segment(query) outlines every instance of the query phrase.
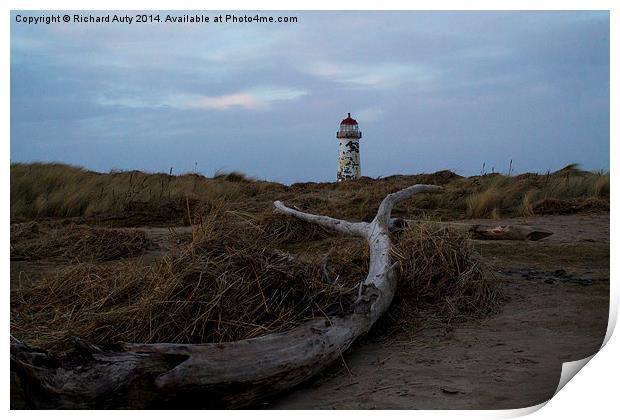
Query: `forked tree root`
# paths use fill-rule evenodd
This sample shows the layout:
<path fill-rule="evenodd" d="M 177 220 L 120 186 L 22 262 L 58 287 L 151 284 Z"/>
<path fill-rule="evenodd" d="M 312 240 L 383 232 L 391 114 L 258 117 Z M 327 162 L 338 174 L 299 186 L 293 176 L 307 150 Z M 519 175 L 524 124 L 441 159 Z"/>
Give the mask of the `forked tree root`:
<path fill-rule="evenodd" d="M 396 277 L 390 257 L 389 227 L 394 224 L 390 217 L 393 206 L 417 193 L 440 191 L 440 187 L 429 185 L 415 185 L 387 196 L 383 201 L 373 221 L 356 223 L 301 212 L 290 208 L 278 201 L 274 203 L 276 211 L 347 234 L 365 238 L 370 248 L 369 274 L 360 284 L 358 297 L 351 314 L 311 320 L 289 331 L 233 342 L 213 344 L 178 344 L 166 343 L 146 344 L 124 343 L 105 348 L 76 340 L 77 353 L 59 357 L 52 356 L 41 350 L 34 349 L 12 338 L 11 349 L 11 408 L 237 408 L 249 405 L 288 389 L 310 378 L 340 357 L 358 337 L 369 329 L 389 307 L 395 293 Z"/>

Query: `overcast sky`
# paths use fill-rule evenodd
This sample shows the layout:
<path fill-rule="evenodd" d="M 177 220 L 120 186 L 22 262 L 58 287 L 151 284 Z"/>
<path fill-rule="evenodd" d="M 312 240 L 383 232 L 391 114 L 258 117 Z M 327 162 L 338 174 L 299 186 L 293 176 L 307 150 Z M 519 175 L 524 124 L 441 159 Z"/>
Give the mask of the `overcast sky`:
<path fill-rule="evenodd" d="M 605 12 L 278 12 L 273 16 L 297 16 L 299 22 L 284 24 L 162 24 L 49 24 L 29 25 L 15 22 L 16 15 L 41 16 L 38 12 L 11 12 L 11 162 L 57 161 L 80 165 L 94 170 L 135 169 L 181 173 L 196 169 L 209 177 L 217 171 L 240 171 L 254 177 L 282 182 L 336 180 L 338 142 L 335 136 L 340 121 L 350 111 L 360 124 L 362 174 L 373 177 L 450 169 L 465 175 L 479 174 L 483 166 L 507 173 L 511 158 L 516 172 L 554 170 L 576 161 L 588 169 L 609 169 L 609 14 Z M 210 18 L 221 12 L 201 12 Z"/>

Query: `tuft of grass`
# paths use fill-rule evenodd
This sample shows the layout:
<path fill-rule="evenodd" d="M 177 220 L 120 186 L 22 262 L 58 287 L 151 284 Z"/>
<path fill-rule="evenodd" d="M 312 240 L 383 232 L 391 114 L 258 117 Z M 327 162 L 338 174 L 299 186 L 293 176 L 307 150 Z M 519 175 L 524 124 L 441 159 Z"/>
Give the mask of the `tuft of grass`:
<path fill-rule="evenodd" d="M 470 195 L 467 199 L 467 216 L 471 218 L 477 218 L 486 217 L 492 215 L 493 213 L 501 203 L 501 195 L 499 190 L 494 187 L 491 187 L 481 192 Z"/>
<path fill-rule="evenodd" d="M 404 230 L 395 241 L 392 252 L 395 260 L 400 263 L 397 292 L 392 305 L 379 327 L 384 328 L 391 332 L 422 328 L 432 323 L 448 324 L 469 318 L 484 316 L 496 310 L 503 299 L 501 292 L 492 274 L 468 241 L 466 236 L 451 228 L 444 227 L 432 222 L 420 222 Z M 428 320 L 420 321 L 421 316 Z"/>
<path fill-rule="evenodd" d="M 609 197 L 610 191 L 610 177 L 609 173 L 602 173 L 598 174 L 595 174 L 595 177 L 592 188 L 592 194 L 597 197 Z"/>
<path fill-rule="evenodd" d="M 225 180 L 230 182 L 245 183 L 256 181 L 253 179 L 248 177 L 244 174 L 240 172 L 235 171 L 227 173 L 219 171 L 215 173 L 214 178 L 215 179 Z"/>
<path fill-rule="evenodd" d="M 520 209 L 520 215 L 525 217 L 529 217 L 534 216 L 534 213 L 532 205 L 535 200 L 536 195 L 538 194 L 537 190 L 532 189 L 526 192 L 523 196 Z"/>
<path fill-rule="evenodd" d="M 559 174 L 564 174 L 569 173 L 578 174 L 583 172 L 581 169 L 580 165 L 577 163 L 572 163 L 567 165 L 554 173 Z"/>

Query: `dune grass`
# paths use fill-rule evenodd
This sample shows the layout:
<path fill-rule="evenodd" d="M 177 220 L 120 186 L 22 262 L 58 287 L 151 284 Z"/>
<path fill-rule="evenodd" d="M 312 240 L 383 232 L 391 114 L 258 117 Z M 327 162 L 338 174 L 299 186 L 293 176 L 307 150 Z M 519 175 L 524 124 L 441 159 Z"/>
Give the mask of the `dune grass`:
<path fill-rule="evenodd" d="M 54 351 L 71 349 L 71 337 L 76 336 L 96 344 L 108 344 L 120 341 L 149 343 L 156 342 L 196 343 L 231 341 L 289 329 L 310 318 L 350 313 L 358 288 L 368 269 L 368 247 L 359 239 L 335 237 L 326 254 L 320 247 L 307 246 L 304 252 L 294 253 L 284 250 L 288 244 L 296 245 L 301 231 L 309 233 L 307 224 L 263 219 L 218 207 L 203 216 L 201 226 L 194 228 L 191 242 L 180 255 L 168 255 L 150 266 L 134 259 L 118 261 L 114 264 L 98 264 L 91 262 L 75 262 L 36 283 L 22 284 L 11 292 L 11 334 L 29 344 Z M 448 229 L 422 224 L 405 230 L 395 238 L 394 258 L 401 263 L 399 286 L 392 314 L 378 327 L 382 332 L 409 328 L 418 311 L 432 310 L 436 316 L 450 322 L 455 318 L 482 314 L 494 309 L 499 301 L 499 294 L 488 273 L 464 238 Z"/>
<path fill-rule="evenodd" d="M 161 173 L 146 173 L 138 171 L 98 173 L 81 168 L 62 164 L 15 164 L 11 165 L 11 217 L 29 219 L 51 217 L 122 218 L 134 215 L 145 215 L 145 221 L 178 221 L 186 215 L 187 204 L 199 203 L 203 206 L 210 206 L 222 201 L 233 201 L 254 195 L 265 185 L 272 184 L 249 180 L 237 173 L 218 175 L 214 180 L 197 174 L 172 175 Z"/>
<path fill-rule="evenodd" d="M 532 174 L 525 174 L 514 177 L 509 177 L 499 174 L 491 174 L 479 178 L 477 187 L 474 192 L 467 197 L 467 215 L 472 218 L 495 217 L 499 215 L 516 216 L 532 216 L 536 214 L 565 213 L 584 211 L 605 211 L 609 209 L 609 173 L 580 171 L 577 164 L 572 164 L 556 172 L 544 175 Z"/>
<path fill-rule="evenodd" d="M 54 258 L 70 262 L 75 260 L 95 262 L 100 262 L 141 255 L 149 248 L 154 245 L 144 232 L 139 230 L 98 228 L 72 223 L 55 222 L 41 223 L 31 221 L 11 225 L 10 245 L 11 261 L 18 260 L 26 260 L 30 261 Z"/>
<path fill-rule="evenodd" d="M 514 216 L 583 211 L 605 211 L 609 209 L 609 174 L 586 172 L 573 165 L 553 173 L 510 176 L 495 174 L 465 178 L 448 171 L 377 179 L 364 178 L 344 183 L 302 183 L 289 186 L 251 179 L 240 173 L 218 174 L 212 179 L 196 174 L 173 175 L 132 172 L 99 173 L 61 164 L 12 164 L 11 169 L 11 250 L 13 259 L 64 258 L 70 262 L 37 282 L 21 282 L 11 293 L 11 331 L 14 336 L 34 346 L 55 350 L 69 349 L 72 335 L 100 344 L 119 341 L 200 343 L 235 340 L 288 329 L 312 317 L 347 313 L 355 296 L 356 286 L 367 272 L 368 248 L 359 240 L 335 236 L 319 227 L 273 213 L 273 201 L 279 199 L 302 210 L 352 220 L 371 220 L 385 195 L 416 183 L 430 183 L 444 186 L 443 194 L 418 195 L 394 209 L 394 216 L 433 219 Z M 501 296 L 491 276 L 463 236 L 428 221 L 409 228 L 394 237 L 393 257 L 401 263 L 398 290 L 392 307 L 375 331 L 413 330 L 440 318 L 445 322 L 483 314 L 496 308 Z M 148 264 L 134 257 L 149 246 L 148 240 L 131 230 L 111 229 L 109 225 L 174 225 L 193 224 L 191 239 L 180 254 L 171 254 Z"/>
<path fill-rule="evenodd" d="M 196 174 L 171 175 L 160 173 L 145 173 L 141 171 L 98 173 L 66 164 L 11 164 L 11 217 L 13 221 L 55 218 L 75 217 L 114 223 L 120 226 L 189 224 L 188 210 L 208 209 L 224 202 L 241 211 L 271 213 L 273 200 L 282 200 L 301 209 L 351 220 L 368 220 L 372 218 L 385 195 L 417 183 L 431 183 L 444 186 L 443 194 L 417 196 L 395 208 L 395 215 L 400 217 L 444 219 L 482 218 L 585 211 L 605 211 L 609 209 L 609 173 L 580 171 L 575 164 L 549 174 L 524 174 L 510 177 L 497 173 L 465 178 L 448 171 L 417 175 L 397 175 L 378 179 L 364 178 L 343 183 L 299 183 L 288 186 L 276 183 L 254 180 L 240 173 L 218 174 L 212 179 Z"/>

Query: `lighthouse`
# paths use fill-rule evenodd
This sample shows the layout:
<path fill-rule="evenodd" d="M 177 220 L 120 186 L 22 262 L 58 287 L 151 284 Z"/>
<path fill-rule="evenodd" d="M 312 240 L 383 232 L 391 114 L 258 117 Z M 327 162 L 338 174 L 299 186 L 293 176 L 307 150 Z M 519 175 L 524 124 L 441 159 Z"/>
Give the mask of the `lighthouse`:
<path fill-rule="evenodd" d="M 358 122 L 352 118 L 349 112 L 348 117 L 341 121 L 340 128 L 336 135 L 339 142 L 339 157 L 338 161 L 339 165 L 337 175 L 337 181 L 339 182 L 351 179 L 358 179 L 361 175 L 359 148 L 359 139 L 363 136 L 358 126 Z"/>

